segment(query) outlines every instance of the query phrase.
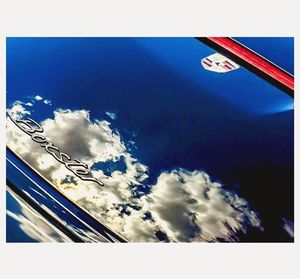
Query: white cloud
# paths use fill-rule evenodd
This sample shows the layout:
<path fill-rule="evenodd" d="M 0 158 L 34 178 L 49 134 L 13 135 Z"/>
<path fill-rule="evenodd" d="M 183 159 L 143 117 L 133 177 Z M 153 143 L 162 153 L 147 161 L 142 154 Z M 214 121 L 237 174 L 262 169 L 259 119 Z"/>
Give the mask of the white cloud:
<path fill-rule="evenodd" d="M 158 177 L 157 182 L 152 188 L 152 192 L 143 198 L 144 204 L 144 208 L 150 212 L 156 222 L 169 237 L 173 241 L 217 241 L 219 238 L 227 241 L 232 241 L 236 240 L 236 231 L 246 231 L 248 225 L 259 227 L 260 222 L 255 213 L 249 209 L 246 201 L 234 194 L 223 189 L 219 183 L 212 182 L 210 178 L 205 172 L 199 171 L 189 171 L 184 169 L 180 169 L 169 172 L 164 172 Z"/>
<path fill-rule="evenodd" d="M 117 114 L 113 112 L 108 112 L 110 111 L 106 112 L 107 117 L 108 116 L 113 120 L 117 119 Z"/>
<path fill-rule="evenodd" d="M 60 231 L 49 225 L 48 222 L 43 219 L 43 217 L 34 211 L 24 203 L 16 196 L 11 193 L 15 201 L 19 204 L 20 208 L 20 213 L 15 213 L 11 211 L 7 210 L 7 215 L 12 218 L 19 223 L 19 226 L 22 231 L 31 238 L 37 241 L 42 242 L 69 242 L 70 240 L 69 238 L 60 233 Z"/>
<path fill-rule="evenodd" d="M 38 101 L 43 100 L 43 98 L 41 96 L 37 95 L 33 98 Z"/>
<path fill-rule="evenodd" d="M 160 231 L 166 234 L 170 241 L 216 241 L 221 240 L 232 241 L 236 240 L 236 232 L 241 231 L 246 232 L 248 226 L 261 227 L 259 219 L 254 212 L 250 210 L 246 201 L 234 194 L 223 189 L 220 184 L 211 181 L 210 177 L 204 172 L 179 169 L 161 173 L 150 193 L 139 198 L 135 198 L 133 191 L 134 187 L 143 184 L 148 175 L 148 167 L 141 163 L 127 150 L 118 133 L 111 130 L 109 121 L 91 121 L 88 110 L 71 110 L 59 109 L 54 111 L 54 118 L 48 118 L 41 123 L 47 137 L 62 151 L 87 163 L 91 166 L 95 163 L 110 161 L 117 162 L 121 157 L 125 157 L 126 171 L 122 172 L 117 170 L 113 171 L 109 177 L 100 170 L 92 170 L 94 176 L 103 182 L 106 187 L 99 187 L 96 183 L 81 180 L 69 171 L 29 137 L 8 120 L 7 133 L 8 145 L 25 160 L 42 173 L 67 196 L 82 206 L 100 221 L 126 238 L 132 241 L 158 241 L 155 232 Z M 143 215 L 148 212 L 152 212 L 152 220 L 144 220 Z M 19 115 L 26 115 L 27 111 L 22 111 L 19 106 L 18 110 L 23 112 Z M 126 208 L 126 214 L 122 214 L 121 207 Z M 13 112 L 17 109 L 13 106 L 9 112 Z"/>
<path fill-rule="evenodd" d="M 10 191 L 9 192 L 10 194 L 19 205 L 19 209 L 14 212 L 7 210 L 7 215 L 17 221 L 21 230 L 27 235 L 31 238 L 39 242 L 71 242 L 71 239 L 54 226 L 49 223 L 45 218 L 34 210 L 29 206 L 22 201 L 19 197 Z M 108 242 L 102 236 L 96 235 L 92 232 L 84 230 L 80 228 L 73 228 L 72 226 L 68 226 L 68 229 L 74 233 L 74 235 L 80 236 L 80 238 L 88 242 Z M 64 223 L 65 221 L 60 219 L 53 211 L 50 211 L 46 206 L 39 204 L 43 209 L 49 213 L 57 220 L 61 223 Z M 29 194 L 25 192 L 26 195 L 30 195 Z M 31 196 L 30 198 L 34 200 Z M 38 203 L 38 201 L 35 202 Z"/>
<path fill-rule="evenodd" d="M 11 117 L 13 117 L 15 119 L 19 119 L 25 116 L 26 115 L 30 115 L 31 113 L 23 107 L 24 103 L 20 101 L 15 101 L 17 102 L 14 102 L 11 108 L 7 110 L 7 111 Z"/>
<path fill-rule="evenodd" d="M 289 220 L 285 218 L 282 219 L 283 223 L 283 228 L 288 234 L 291 238 L 294 238 L 294 222 Z"/>
<path fill-rule="evenodd" d="M 45 134 L 62 150 L 68 154 L 71 154 L 85 162 L 91 164 L 98 162 L 103 162 L 109 160 L 117 160 L 121 154 L 125 152 L 125 146 L 121 141 L 119 135 L 113 133 L 110 127 L 110 123 L 106 121 L 95 121 L 93 124 L 90 119 L 89 112 L 84 110 L 78 110 L 74 111 L 61 109 L 54 111 L 54 119 L 49 118 L 41 123 L 45 131 Z"/>

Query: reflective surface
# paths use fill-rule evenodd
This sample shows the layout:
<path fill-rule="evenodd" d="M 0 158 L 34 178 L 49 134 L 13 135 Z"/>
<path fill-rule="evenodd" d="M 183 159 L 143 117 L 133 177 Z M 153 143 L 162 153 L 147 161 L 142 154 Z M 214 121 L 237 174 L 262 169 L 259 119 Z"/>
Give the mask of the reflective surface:
<path fill-rule="evenodd" d="M 216 52 L 193 38 L 112 38 L 32 39 L 12 38 L 7 40 L 7 102 L 9 115 L 15 119 L 26 119 L 30 117 L 43 127 L 45 137 L 63 152 L 88 164 L 94 176 L 104 183 L 104 188 L 92 181 L 84 181 L 67 169 L 36 142 L 8 119 L 7 124 L 7 146 L 48 180 L 67 197 L 86 210 L 103 224 L 130 241 L 292 241 L 293 215 L 293 99 L 271 85 L 242 68 L 223 74 L 206 71 L 201 65 L 201 59 Z"/>
<path fill-rule="evenodd" d="M 294 38 L 270 37 L 240 37 L 238 38 L 233 38 L 235 39 L 242 44 L 243 44 L 254 51 L 258 53 L 267 59 L 273 62 L 286 71 L 294 75 L 294 55 L 293 51 L 294 47 Z"/>
<path fill-rule="evenodd" d="M 49 225 L 49 222 L 43 218 L 43 216 L 39 214 L 26 204 L 17 196 L 13 192 L 7 191 L 7 198 L 7 237 L 6 241 L 9 242 L 67 242 L 72 241 L 58 230 Z"/>
<path fill-rule="evenodd" d="M 75 204 L 64 198 L 64 196 L 35 172 L 24 162 L 17 156 L 7 149 L 7 187 L 8 191 L 20 205 L 21 209 L 17 211 L 15 207 L 8 203 L 8 215 L 20 223 L 19 226 L 24 232 L 31 231 L 24 229 L 23 221 L 27 224 L 30 222 L 35 225 L 36 235 L 49 235 L 49 229 L 44 230 L 44 226 L 38 225 L 42 222 L 34 222 L 40 219 L 54 229 L 71 241 L 80 242 L 124 242 L 124 240 L 100 224 L 87 213 L 79 208 Z M 11 238 L 10 234 L 15 235 L 15 232 L 11 232 L 8 225 L 7 234 L 8 241 L 17 241 L 17 237 Z M 24 214 L 28 212 L 27 207 L 34 215 Z M 49 241 L 54 239 L 49 236 Z M 36 220 L 33 216 L 37 216 Z"/>

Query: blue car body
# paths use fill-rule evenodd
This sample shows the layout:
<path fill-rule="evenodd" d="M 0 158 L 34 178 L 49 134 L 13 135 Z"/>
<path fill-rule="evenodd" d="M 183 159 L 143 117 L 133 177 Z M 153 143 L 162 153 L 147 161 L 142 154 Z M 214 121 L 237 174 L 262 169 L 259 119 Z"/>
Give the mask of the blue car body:
<path fill-rule="evenodd" d="M 215 54 L 216 50 L 194 38 L 7 38 L 7 242 L 43 241 L 108 242 L 233 242 L 293 242 L 294 198 L 294 99 L 282 90 L 241 66 L 231 71 L 220 73 L 207 70 L 201 65 L 201 59 Z M 293 74 L 293 38 L 234 38 Z"/>

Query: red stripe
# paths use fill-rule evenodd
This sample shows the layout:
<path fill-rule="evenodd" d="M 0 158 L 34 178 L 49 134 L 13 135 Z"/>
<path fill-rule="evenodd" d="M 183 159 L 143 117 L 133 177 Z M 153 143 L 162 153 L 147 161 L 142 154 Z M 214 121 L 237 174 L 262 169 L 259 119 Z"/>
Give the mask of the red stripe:
<path fill-rule="evenodd" d="M 212 64 L 210 64 L 204 60 L 203 59 L 203 63 L 204 63 L 208 66 L 210 67 Z M 199 63 L 199 62 L 198 61 L 198 63 Z"/>
<path fill-rule="evenodd" d="M 224 66 L 222 66 L 230 70 L 233 68 L 227 65 L 225 63 Z"/>
<path fill-rule="evenodd" d="M 254 52 L 233 40 L 233 39 L 226 37 L 208 37 L 208 39 L 234 54 L 235 55 L 262 71 L 274 79 L 278 81 L 290 89 L 294 91 L 294 77 L 290 75 Z"/>
<path fill-rule="evenodd" d="M 224 61 L 224 63 L 228 66 L 234 68 L 236 67 L 233 65 L 228 61 Z M 228 64 L 229 65 L 227 65 L 227 64 Z"/>

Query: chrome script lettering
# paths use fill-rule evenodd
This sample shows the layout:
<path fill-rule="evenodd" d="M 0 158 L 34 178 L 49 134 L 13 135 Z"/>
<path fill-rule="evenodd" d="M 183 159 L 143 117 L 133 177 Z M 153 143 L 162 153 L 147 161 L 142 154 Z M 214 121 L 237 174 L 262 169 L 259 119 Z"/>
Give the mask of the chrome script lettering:
<path fill-rule="evenodd" d="M 47 151 L 47 153 L 51 154 L 56 160 L 65 165 L 65 167 L 82 180 L 91 181 L 95 182 L 101 186 L 104 186 L 103 182 L 100 181 L 92 176 L 91 170 L 87 164 L 77 159 L 73 158 L 73 159 L 67 154 L 60 151 L 58 147 L 54 145 L 51 141 L 47 140 L 46 137 L 41 134 L 45 131 L 39 124 L 32 119 L 28 118 L 24 120 L 13 119 L 12 117 L 8 115 L 12 122 L 24 132 L 31 137 L 32 140 L 37 143 Z"/>

